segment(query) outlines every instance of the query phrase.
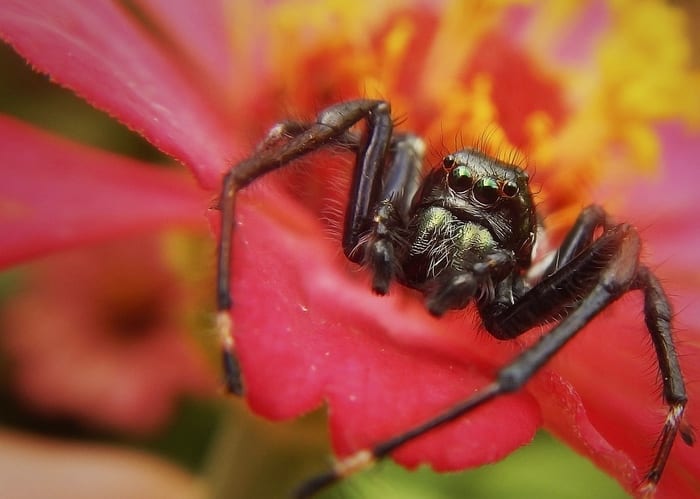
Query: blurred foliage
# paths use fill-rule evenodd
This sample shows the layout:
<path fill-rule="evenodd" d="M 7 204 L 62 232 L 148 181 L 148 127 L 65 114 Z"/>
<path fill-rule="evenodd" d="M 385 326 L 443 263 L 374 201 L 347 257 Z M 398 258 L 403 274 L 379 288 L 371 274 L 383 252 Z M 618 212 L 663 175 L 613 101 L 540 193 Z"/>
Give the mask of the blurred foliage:
<path fill-rule="evenodd" d="M 593 497 L 615 499 L 629 497 L 613 479 L 602 473 L 590 462 L 577 454 L 545 432 L 540 432 L 533 443 L 518 450 L 499 463 L 464 472 L 439 474 L 424 467 L 416 471 L 408 471 L 390 462 L 385 462 L 319 494 L 319 499 L 521 499 L 539 498 L 586 499 Z M 237 404 L 233 412 L 224 419 L 210 454 L 206 472 L 213 489 L 212 499 L 274 498 L 285 497 L 304 480 L 325 469 L 330 463 L 323 411 L 319 411 L 293 422 L 271 423 L 252 416 Z"/>
<path fill-rule="evenodd" d="M 70 91 L 52 83 L 48 77 L 32 71 L 31 67 L 7 45 L 0 42 L 0 109 L 4 114 L 9 114 L 70 139 L 102 149 L 161 164 L 172 163 L 169 159 L 140 136 L 134 133 L 104 113 L 95 109 Z"/>

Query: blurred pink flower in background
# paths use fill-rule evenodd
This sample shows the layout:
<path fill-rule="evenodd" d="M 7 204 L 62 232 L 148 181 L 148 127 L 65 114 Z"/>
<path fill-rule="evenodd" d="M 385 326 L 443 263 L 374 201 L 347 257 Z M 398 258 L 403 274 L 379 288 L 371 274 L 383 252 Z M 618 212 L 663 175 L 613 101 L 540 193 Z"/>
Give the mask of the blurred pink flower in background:
<path fill-rule="evenodd" d="M 111 245 L 64 253 L 33 267 L 25 291 L 6 301 L 1 342 L 13 361 L 15 390 L 34 407 L 52 415 L 68 415 L 94 425 L 141 433 L 162 427 L 173 411 L 175 402 L 184 394 L 213 395 L 216 385 L 213 371 L 184 327 L 186 322 L 182 313 L 188 296 L 181 280 L 165 268 L 159 243 L 155 238 L 123 239 Z"/>

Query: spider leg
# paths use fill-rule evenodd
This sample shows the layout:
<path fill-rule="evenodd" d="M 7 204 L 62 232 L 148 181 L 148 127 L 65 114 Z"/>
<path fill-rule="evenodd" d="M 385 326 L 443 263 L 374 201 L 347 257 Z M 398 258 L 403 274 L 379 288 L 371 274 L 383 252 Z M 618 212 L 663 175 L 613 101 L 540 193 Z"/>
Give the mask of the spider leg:
<path fill-rule="evenodd" d="M 285 120 L 274 125 L 268 132 L 263 140 L 256 146 L 256 153 L 277 146 L 311 129 L 317 123 L 311 122 L 289 120 Z M 358 136 L 349 130 L 345 131 L 332 138 L 332 144 L 346 149 L 356 150 L 358 146 Z"/>
<path fill-rule="evenodd" d="M 533 287 L 525 290 L 523 294 L 514 297 L 512 303 L 496 300 L 479 305 L 479 311 L 488 332 L 499 339 L 512 339 L 534 327 L 566 316 L 579 306 L 580 298 L 590 291 L 599 281 L 604 270 L 612 265 L 619 265 L 617 253 L 623 248 L 636 248 L 635 259 L 639 254 L 639 245 L 637 233 L 630 229 L 624 229 L 626 225 L 608 227 L 599 238 L 588 244 L 599 224 L 603 223 L 605 214 L 600 218 L 599 207 L 591 207 L 583 212 L 565 240 L 559 263 L 553 262 L 552 266 L 557 270 L 550 273 Z M 625 242 L 625 238 L 637 241 L 634 245 L 630 242 Z M 631 234 L 626 237 L 622 232 Z"/>
<path fill-rule="evenodd" d="M 684 382 L 673 340 L 671 324 L 672 312 L 668 299 L 659 281 L 647 267 L 640 267 L 634 285 L 644 293 L 644 314 L 646 326 L 650 333 L 656 352 L 663 385 L 663 397 L 669 408 L 659 441 L 658 449 L 651 468 L 646 474 L 644 483 L 640 487 L 641 494 L 645 496 L 652 495 L 660 478 L 678 431 L 686 445 L 694 445 L 694 436 L 690 427 L 683 425 L 682 419 L 687 399 Z"/>
<path fill-rule="evenodd" d="M 594 238 L 596 229 L 608 226 L 608 218 L 606 213 L 603 208 L 598 205 L 590 205 L 582 210 L 573 226 L 569 231 L 561 245 L 557 250 L 554 259 L 545 271 L 543 276 L 550 276 L 569 263 L 574 257 L 591 244 Z"/>
<path fill-rule="evenodd" d="M 401 270 L 399 253 L 405 251 L 407 243 L 403 233 L 406 227 L 414 196 L 418 190 L 425 146 L 421 139 L 411 134 L 401 134 L 394 137 L 391 146 L 391 159 L 384 172 L 381 192 L 377 199 L 372 199 L 373 215 L 365 222 L 369 225 L 364 229 L 364 235 L 358 239 L 358 234 L 351 231 L 346 232 L 348 239 L 345 246 L 346 256 L 351 260 L 368 264 L 373 275 L 372 290 L 379 294 L 386 294 L 391 282 Z M 353 189 L 350 201 L 351 207 L 358 191 Z"/>
<path fill-rule="evenodd" d="M 485 293 L 490 295 L 487 299 L 492 302 L 496 294 L 492 281 L 500 281 L 505 276 L 511 273 L 516 263 L 513 251 L 497 249 L 484 256 L 482 260 L 472 264 L 468 270 L 460 272 L 448 273 L 437 280 L 435 289 L 428 294 L 425 303 L 427 309 L 432 315 L 440 316 L 450 309 L 460 309 L 466 307 L 467 305 L 480 289 Z"/>
<path fill-rule="evenodd" d="M 644 319 L 655 349 L 663 386 L 663 396 L 668 408 L 667 414 L 653 463 L 638 491 L 642 497 L 652 497 L 668 459 L 676 436 L 679 431 L 685 443 L 692 446 L 694 437 L 689 427 L 684 427 L 682 420 L 687 398 L 683 377 L 673 340 L 671 323 L 672 315 L 671 305 L 659 281 L 647 267 L 638 265 L 640 243 L 636 231 L 627 225 L 619 225 L 609 229 L 600 239 L 607 239 L 608 235 L 617 233 L 621 235 L 620 244 L 615 256 L 610 259 L 600 275 L 594 288 L 562 322 L 530 349 L 525 351 L 510 365 L 499 372 L 498 381 L 509 379 L 517 388 L 562 347 L 574 334 L 617 298 L 631 290 L 638 289 L 644 293 Z M 605 213 L 594 207 L 580 217 L 581 227 L 587 227 L 592 230 L 580 230 L 582 245 L 597 225 L 605 223 Z M 532 293 L 536 300 L 546 299 L 548 293 Z M 525 323 L 530 316 L 528 312 L 521 317 Z M 567 253 L 572 257 L 571 262 L 584 261 L 573 258 L 573 253 Z M 512 321 L 518 320 L 515 315 L 508 317 Z M 555 287 L 548 286 L 543 289 L 557 290 Z M 578 238 L 566 238 L 571 242 Z M 576 246 L 575 241 L 570 247 Z"/>
<path fill-rule="evenodd" d="M 584 210 L 558 252 L 560 256 L 546 273 L 547 277 L 523 296 L 515 305 L 500 313 L 493 313 L 485 323 L 491 333 L 500 338 L 512 338 L 547 318 L 567 314 L 571 308 L 568 302 L 574 302 L 576 293 L 585 288 L 595 274 L 595 268 L 612 248 L 606 243 L 609 237 L 603 236 L 588 246 L 588 251 L 583 251 L 592 239 L 597 228 L 608 225 L 607 216 L 601 207 L 591 206 Z M 647 473 L 640 491 L 646 494 L 654 490 L 663 470 L 678 431 L 686 444 L 692 445 L 694 441 L 691 429 L 683 425 L 682 417 L 687 399 L 683 378 L 673 340 L 671 323 L 672 313 L 671 305 L 659 281 L 647 267 L 639 265 L 633 280 L 628 283 L 629 290 L 638 289 L 644 293 L 644 312 L 645 322 L 653 343 L 662 380 L 664 400 L 669 408 L 652 467 Z M 631 262 L 638 258 L 639 250 L 627 257 Z M 614 259 L 607 266 L 615 265 Z"/>
<path fill-rule="evenodd" d="M 512 307 L 491 321 L 492 326 L 500 320 L 504 321 L 503 330 L 509 332 L 509 338 L 531 328 L 535 319 L 527 308 L 549 299 L 555 303 L 547 306 L 565 312 L 565 316 L 560 323 L 498 372 L 495 380 L 464 400 L 432 419 L 402 434 L 340 460 L 333 469 L 305 483 L 297 492 L 296 498 L 310 497 L 322 488 L 371 465 L 410 441 L 460 417 L 498 396 L 518 390 L 577 333 L 604 309 L 628 291 L 641 288 L 645 295 L 645 319 L 658 354 L 660 367 L 664 380 L 664 396 L 670 407 L 655 460 L 640 491 L 644 493 L 653 493 L 679 428 L 686 400 L 685 389 L 671 335 L 669 304 L 658 281 L 646 268 L 638 265 L 640 242 L 637 232 L 626 224 L 611 227 L 584 252 L 572 258 L 566 266 L 533 288 Z M 567 289 L 563 284 L 578 274 L 583 277 L 574 280 L 575 289 Z M 574 308 L 564 310 L 562 299 L 577 303 Z M 690 432 L 681 430 L 687 443 L 693 442 Z M 514 326 L 522 321 L 527 324 L 517 331 Z M 537 312 L 547 315 L 549 309 L 543 308 Z M 580 239 L 585 240 L 588 236 L 581 235 Z"/>
<path fill-rule="evenodd" d="M 346 217 L 344 243 L 358 237 L 360 231 L 381 188 L 381 175 L 392 136 L 392 124 L 389 104 L 383 101 L 369 100 L 354 100 L 334 105 L 322 111 L 314 123 L 284 122 L 274 128 L 252 156 L 237 164 L 224 176 L 219 203 L 222 214 L 221 231 L 218 246 L 217 271 L 217 332 L 222 348 L 222 361 L 227 391 L 239 395 L 243 393 L 239 363 L 235 355 L 235 348 L 230 314 L 233 304 L 230 291 L 230 282 L 232 247 L 236 193 L 258 178 L 326 145 L 350 143 L 356 144 L 349 130 L 362 119 L 367 121 L 366 137 L 358 145 L 357 164 L 353 178 L 352 197 L 356 203 L 352 205 Z"/>

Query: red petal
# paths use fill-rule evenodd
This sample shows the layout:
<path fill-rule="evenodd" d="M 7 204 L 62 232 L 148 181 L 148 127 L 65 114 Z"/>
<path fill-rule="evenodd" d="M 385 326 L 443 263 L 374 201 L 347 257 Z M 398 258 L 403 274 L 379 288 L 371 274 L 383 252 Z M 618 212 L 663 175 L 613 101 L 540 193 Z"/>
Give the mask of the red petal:
<path fill-rule="evenodd" d="M 496 366 L 503 365 L 518 347 L 508 343 L 499 343 L 476 331 L 463 315 L 440 321 L 427 317 L 418 300 L 405 290 L 395 289 L 391 297 L 372 297 L 364 278 L 339 256 L 338 242 L 318 241 L 319 224 L 313 218 L 283 197 L 261 189 L 241 204 L 241 229 L 237 236 L 235 277 L 237 336 L 253 408 L 269 417 L 292 417 L 325 398 L 329 403 L 334 444 L 340 455 L 393 435 L 430 416 L 489 380 Z M 654 354 L 641 315 L 642 305 L 638 296 L 629 296 L 603 314 L 529 384 L 526 393 L 490 405 L 459 422 L 397 452 L 397 459 L 410 466 L 428 460 L 439 469 L 453 469 L 495 459 L 528 438 L 540 418 L 527 393 L 535 395 L 549 427 L 633 490 L 649 463 L 655 441 L 664 419 L 665 408 L 659 399 Z M 682 312 L 679 316 L 679 348 L 691 395 L 695 399 L 692 381 L 700 375 L 695 363 L 683 360 L 687 357 L 696 358 L 699 316 L 689 304 L 697 301 L 697 287 L 686 282 L 685 288 L 668 286 Z M 698 459 L 680 441 L 674 449 L 660 488 L 660 497 L 681 497 L 698 490 Z M 683 201 L 682 210 L 668 213 L 673 220 L 687 221 L 673 245 L 698 237 L 697 224 Z M 674 192 L 674 201 L 694 191 L 694 182 L 674 191 L 673 183 L 682 173 L 670 170 L 670 184 L 657 187 L 654 192 Z M 652 248 L 658 241 L 650 229 L 641 232 Z M 691 399 L 686 420 L 699 426 Z M 686 268 L 698 268 L 688 260 L 675 262 Z M 674 164 L 684 166 L 687 149 Z M 260 300 L 269 307 L 260 311 Z"/>
<path fill-rule="evenodd" d="M 521 148 L 527 147 L 529 139 L 526 122 L 534 112 L 541 113 L 550 118 L 554 131 L 564 122 L 567 112 L 559 82 L 536 64 L 521 48 L 514 45 L 500 33 L 494 33 L 481 39 L 478 46 L 464 71 L 463 78 L 467 83 L 477 75 L 484 74 L 490 76 L 491 96 L 497 109 L 499 122 L 514 145 Z"/>
<path fill-rule="evenodd" d="M 632 491 L 649 467 L 655 444 L 662 428 L 667 408 L 662 402 L 659 391 L 660 384 L 654 352 L 643 324 L 641 297 L 631 296 L 625 298 L 579 336 L 568 349 L 553 361 L 552 367 L 575 386 L 585 408 L 586 416 L 603 439 L 619 452 L 599 452 L 599 448 L 604 448 L 580 432 L 577 425 L 570 427 L 562 424 L 563 418 L 555 406 L 545 412 L 548 425 L 576 448 L 588 455 L 598 464 L 622 481 Z M 697 478 L 700 468 L 697 453 L 683 444 L 680 440 L 675 445 L 660 485 L 658 497 L 690 497 L 688 490 L 700 491 L 700 483 Z M 676 335 L 679 354 L 691 399 L 685 420 L 696 427 L 700 421 L 693 404 L 700 396 L 692 381 L 698 377 L 697 361 L 699 353 L 696 339 L 700 330 L 697 324 L 688 330 L 681 315 L 676 321 L 680 328 Z M 669 288 L 673 292 L 679 288 Z"/>
<path fill-rule="evenodd" d="M 580 396 L 588 418 L 599 434 L 599 438 L 587 436 L 578 425 L 566 425 L 567 408 L 560 411 L 554 403 L 545 409 L 546 424 L 571 444 L 621 480 L 632 490 L 650 464 L 655 442 L 662 428 L 666 410 L 660 396 L 660 384 L 655 354 L 643 321 L 641 296 L 636 293 L 624 298 L 584 331 L 552 362 L 552 367 L 573 385 Z M 664 147 L 664 176 L 657 182 L 644 184 L 638 180 L 630 191 L 630 206 L 617 218 L 638 224 L 645 243 L 645 261 L 661 279 L 675 307 L 676 343 L 689 397 L 685 420 L 692 426 L 700 428 L 700 412 L 697 408 L 700 397 L 700 388 L 695 382 L 700 376 L 700 315 L 696 306 L 700 299 L 700 275 L 697 249 L 700 244 L 700 227 L 696 215 L 700 209 L 697 193 L 698 172 L 690 163 L 700 152 L 700 142 L 696 134 L 685 132 L 677 125 L 666 125 L 660 131 Z M 656 497 L 696 497 L 700 491 L 700 454 L 679 440 L 674 447 Z M 601 438 L 618 451 L 613 454 L 597 441 Z M 537 392 L 539 400 L 546 400 L 546 390 L 540 385 Z"/>
<path fill-rule="evenodd" d="M 349 267 L 338 251 L 338 242 L 319 237 L 321 227 L 314 217 L 283 195 L 258 186 L 253 194 L 246 192 L 242 194 L 235 242 L 234 269 L 235 334 L 248 390 L 248 401 L 254 410 L 269 418 L 289 418 L 307 411 L 328 400 L 333 442 L 338 453 L 345 454 L 397 434 L 433 415 L 487 383 L 495 366 L 514 353 L 514 345 L 503 344 L 474 329 L 472 320 L 460 314 L 445 320 L 433 320 L 414 296 L 398 288 L 389 297 L 378 297 L 371 294 L 364 275 Z M 531 439 L 541 420 L 537 405 L 527 393 L 520 393 L 484 407 L 473 415 L 402 448 L 395 457 L 409 467 L 428 460 L 437 469 L 456 469 L 497 460 Z"/>
<path fill-rule="evenodd" d="M 137 131 L 160 149 L 184 162 L 195 171 L 201 183 L 209 188 L 218 185 L 220 175 L 235 148 L 231 137 L 215 114 L 216 108 L 194 89 L 174 58 L 170 60 L 150 37 L 141 31 L 135 21 L 112 2 L 99 1 L 3 0 L 0 4 L 0 36 L 8 42 L 37 69 L 48 74 L 59 83 L 71 89 L 97 107 L 117 117 L 128 126 Z"/>
<path fill-rule="evenodd" d="M 48 252 L 92 242 L 174 225 L 200 226 L 204 206 L 203 191 L 197 189 L 193 182 L 181 173 L 163 169 L 156 169 L 140 163 L 71 143 L 31 128 L 10 118 L 0 116 L 0 163 L 3 169 L 3 178 L 0 184 L 0 231 L 3 249 L 0 253 L 0 265 L 6 266 Z"/>

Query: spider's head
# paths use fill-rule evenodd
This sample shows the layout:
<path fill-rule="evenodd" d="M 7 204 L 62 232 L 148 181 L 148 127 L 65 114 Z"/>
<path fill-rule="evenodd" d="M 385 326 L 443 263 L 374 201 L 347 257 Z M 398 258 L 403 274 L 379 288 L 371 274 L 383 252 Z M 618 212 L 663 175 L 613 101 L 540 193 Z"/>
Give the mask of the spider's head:
<path fill-rule="evenodd" d="M 512 250 L 516 255 L 518 263 L 524 268 L 529 266 L 536 233 L 536 215 L 527 173 L 523 169 L 496 159 L 474 149 L 466 149 L 443 157 L 442 167 L 438 167 L 426 178 L 420 201 L 421 206 L 438 206 L 448 210 L 457 218 L 463 221 L 475 223 L 488 229 L 496 242 L 503 248 Z"/>

